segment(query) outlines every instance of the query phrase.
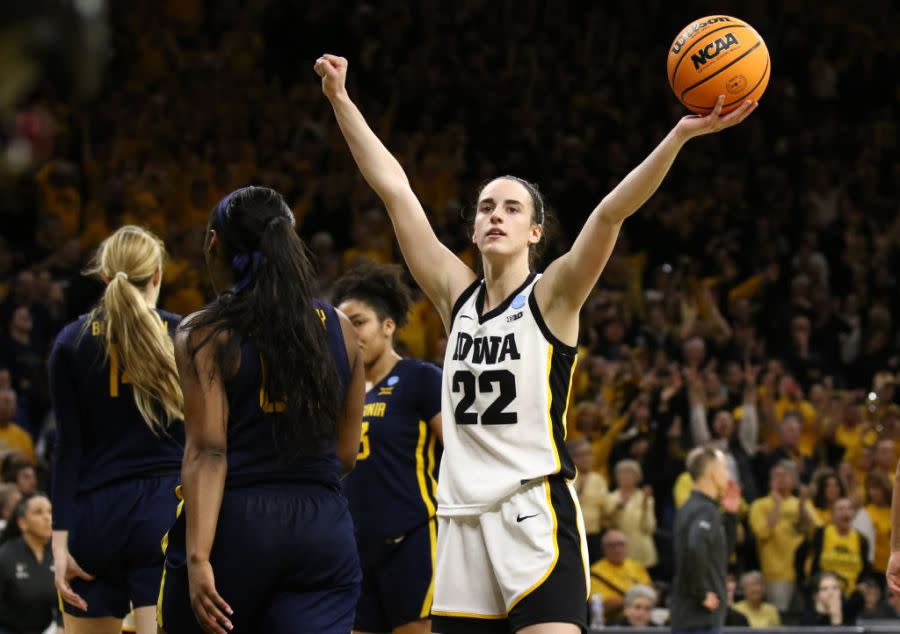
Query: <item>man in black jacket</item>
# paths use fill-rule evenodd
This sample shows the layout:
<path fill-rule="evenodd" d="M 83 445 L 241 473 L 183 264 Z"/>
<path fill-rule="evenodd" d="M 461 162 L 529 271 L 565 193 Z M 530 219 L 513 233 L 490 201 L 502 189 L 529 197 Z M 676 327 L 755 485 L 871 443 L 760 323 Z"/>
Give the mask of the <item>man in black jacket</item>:
<path fill-rule="evenodd" d="M 735 544 L 736 534 L 736 515 L 740 502 L 739 486 L 729 477 L 724 454 L 714 448 L 695 449 L 695 453 L 688 461 L 688 470 L 694 481 L 694 489 L 687 502 L 677 512 L 674 533 L 675 571 L 671 599 L 671 622 L 673 634 L 720 633 L 727 610 L 727 587 L 726 582 L 727 562 Z M 725 514 L 720 511 L 720 501 Z"/>

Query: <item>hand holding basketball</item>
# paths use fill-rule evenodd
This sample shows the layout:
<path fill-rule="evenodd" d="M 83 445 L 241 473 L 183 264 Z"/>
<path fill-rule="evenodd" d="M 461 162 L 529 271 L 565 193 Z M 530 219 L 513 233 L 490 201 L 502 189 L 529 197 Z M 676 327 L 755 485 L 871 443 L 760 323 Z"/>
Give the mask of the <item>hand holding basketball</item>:
<path fill-rule="evenodd" d="M 689 115 L 682 118 L 676 126 L 676 131 L 686 140 L 703 135 L 717 132 L 738 124 L 748 117 L 759 104 L 755 101 L 746 101 L 733 111 L 723 115 L 721 113 L 725 98 L 723 94 L 718 99 L 711 113 L 704 115 Z"/>
<path fill-rule="evenodd" d="M 322 92 L 330 99 L 346 94 L 345 80 L 349 61 L 345 58 L 329 54 L 323 54 L 316 62 L 314 66 L 314 70 L 322 79 Z"/>

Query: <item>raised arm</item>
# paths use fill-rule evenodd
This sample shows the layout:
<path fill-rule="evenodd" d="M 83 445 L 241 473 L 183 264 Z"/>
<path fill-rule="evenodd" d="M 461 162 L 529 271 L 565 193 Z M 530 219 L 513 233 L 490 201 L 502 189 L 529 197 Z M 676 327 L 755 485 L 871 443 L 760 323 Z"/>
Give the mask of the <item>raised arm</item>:
<path fill-rule="evenodd" d="M 611 254 L 624 220 L 640 208 L 658 188 L 684 144 L 694 137 L 716 132 L 740 123 L 755 109 L 757 103 L 748 101 L 732 112 L 722 116 L 721 109 L 724 98 L 720 97 L 713 111 L 707 116 L 690 115 L 683 118 L 641 164 L 631 171 L 597 206 L 590 215 L 569 252 L 561 256 L 550 265 L 536 287 L 537 298 L 552 330 L 554 319 L 551 314 L 558 311 L 570 314 L 579 310 L 597 281 Z M 559 322 L 564 329 L 565 317 Z"/>
<path fill-rule="evenodd" d="M 414 278 L 435 306 L 448 328 L 453 304 L 456 299 L 476 278 L 475 273 L 438 240 L 418 199 L 412 190 L 408 178 L 400 164 L 373 132 L 358 109 L 348 96 L 345 84 L 348 63 L 346 59 L 332 55 L 324 55 L 315 62 L 315 71 L 322 79 L 322 90 L 331 103 L 337 122 L 363 177 L 385 205 L 392 221 L 403 256 Z"/>

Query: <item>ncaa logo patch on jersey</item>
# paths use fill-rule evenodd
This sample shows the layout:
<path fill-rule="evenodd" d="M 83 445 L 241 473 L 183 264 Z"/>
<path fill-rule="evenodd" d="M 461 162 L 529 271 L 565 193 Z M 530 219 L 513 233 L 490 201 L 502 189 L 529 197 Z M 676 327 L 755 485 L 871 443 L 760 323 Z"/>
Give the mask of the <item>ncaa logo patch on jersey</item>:
<path fill-rule="evenodd" d="M 392 376 L 388 378 L 387 383 L 389 386 L 393 386 L 397 384 L 400 380 L 398 376 Z"/>
<path fill-rule="evenodd" d="M 524 307 L 526 300 L 526 296 L 523 294 L 519 294 L 513 299 L 511 304 L 512 308 L 517 309 Z"/>

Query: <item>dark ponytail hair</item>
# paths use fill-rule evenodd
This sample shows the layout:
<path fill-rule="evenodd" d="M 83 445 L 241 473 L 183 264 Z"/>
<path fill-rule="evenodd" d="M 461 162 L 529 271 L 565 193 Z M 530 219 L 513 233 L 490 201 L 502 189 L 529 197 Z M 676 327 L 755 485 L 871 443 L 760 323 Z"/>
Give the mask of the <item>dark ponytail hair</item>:
<path fill-rule="evenodd" d="M 276 442 L 283 457 L 291 457 L 324 451 L 336 437 L 340 395 L 338 373 L 328 346 L 323 322 L 313 305 L 314 272 L 304 244 L 294 230 L 294 216 L 281 195 L 270 188 L 250 186 L 234 191 L 217 204 L 212 213 L 210 224 L 219 237 L 224 256 L 234 273 L 235 285 L 183 327 L 189 331 L 208 329 L 204 336 L 194 343 L 188 343 L 192 360 L 199 350 L 222 333 L 227 333 L 227 343 L 216 350 L 216 363 L 223 377 L 235 367 L 243 340 L 252 339 L 262 363 L 264 389 L 271 400 L 284 402 L 285 408 L 274 408 Z"/>

